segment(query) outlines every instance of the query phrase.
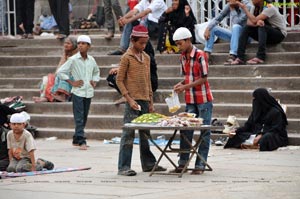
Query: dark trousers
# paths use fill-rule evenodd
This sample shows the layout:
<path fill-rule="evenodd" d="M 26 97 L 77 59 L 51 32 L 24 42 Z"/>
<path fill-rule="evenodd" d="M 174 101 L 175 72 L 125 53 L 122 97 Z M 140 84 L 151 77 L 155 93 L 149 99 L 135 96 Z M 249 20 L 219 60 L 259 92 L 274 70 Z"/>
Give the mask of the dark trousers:
<path fill-rule="evenodd" d="M 73 107 L 73 112 L 75 124 L 75 133 L 73 137 L 73 144 L 80 144 L 78 145 L 86 144 L 86 139 L 84 135 L 85 134 L 84 129 L 86 125 L 88 115 L 91 102 L 91 98 L 86 98 L 77 96 L 74 94 L 72 95 Z"/>
<path fill-rule="evenodd" d="M 18 26 L 23 23 L 23 24 L 25 31 L 26 34 L 32 34 L 34 25 L 33 23 L 34 19 L 34 8 L 35 0 L 17 0 L 16 3 L 16 20 L 18 30 L 19 28 Z"/>
<path fill-rule="evenodd" d="M 260 59 L 265 60 L 266 56 L 266 44 L 276 44 L 281 42 L 285 37 L 282 33 L 278 28 L 274 28 L 269 25 L 264 25 L 266 26 L 260 27 L 245 26 L 242 31 L 239 40 L 237 55 L 241 60 L 245 61 L 245 52 L 248 40 L 248 37 L 250 37 L 257 41 L 258 41 L 259 44 L 257 54 L 256 52 L 256 57 Z"/>
<path fill-rule="evenodd" d="M 55 19 L 59 29 L 59 33 L 62 34 L 67 35 L 67 37 L 70 33 L 69 26 L 70 25 L 69 22 L 69 0 L 48 0 L 50 7 L 52 13 Z"/>

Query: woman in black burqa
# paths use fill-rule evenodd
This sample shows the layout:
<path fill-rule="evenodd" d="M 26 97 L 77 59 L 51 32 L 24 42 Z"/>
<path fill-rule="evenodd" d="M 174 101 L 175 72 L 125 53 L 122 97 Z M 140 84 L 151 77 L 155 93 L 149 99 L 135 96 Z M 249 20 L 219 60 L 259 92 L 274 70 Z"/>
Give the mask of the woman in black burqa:
<path fill-rule="evenodd" d="M 167 51 L 166 42 L 166 41 L 167 34 L 170 42 L 171 47 L 172 46 L 176 46 L 175 42 L 173 40 L 173 35 L 176 30 L 177 29 L 181 27 L 185 27 L 189 29 L 192 35 L 192 43 L 196 42 L 195 41 L 195 33 L 194 31 L 195 27 L 194 27 L 197 22 L 192 10 L 187 0 L 172 0 L 172 6 L 167 9 L 162 15 L 159 20 L 160 27 L 159 30 L 159 35 L 157 49 L 161 53 L 173 53 L 170 51 L 171 50 Z M 173 52 L 174 54 L 174 49 Z"/>
<path fill-rule="evenodd" d="M 253 148 L 257 148 L 261 151 L 270 151 L 275 150 L 280 147 L 288 145 L 288 138 L 286 128 L 288 124 L 286 115 L 283 110 L 281 106 L 269 93 L 265 88 L 257 88 L 253 93 L 252 112 L 248 119 L 243 126 L 235 130 L 236 135 L 230 137 L 224 148 L 243 148 L 242 143 L 249 138 L 252 134 L 256 135 L 253 144 Z"/>

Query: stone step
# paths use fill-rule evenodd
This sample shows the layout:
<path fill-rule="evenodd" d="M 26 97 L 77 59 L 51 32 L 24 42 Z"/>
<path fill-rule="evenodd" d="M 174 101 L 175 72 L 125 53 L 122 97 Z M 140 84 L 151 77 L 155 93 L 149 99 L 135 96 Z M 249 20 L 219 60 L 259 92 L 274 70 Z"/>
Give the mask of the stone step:
<path fill-rule="evenodd" d="M 89 139 L 94 139 L 103 140 L 105 139 L 110 140 L 113 138 L 118 137 L 120 138 L 122 134 L 122 129 L 85 129 L 85 135 L 89 141 Z M 74 133 L 74 129 L 52 128 L 38 128 L 38 130 L 37 137 L 41 138 L 56 137 L 60 139 L 70 139 L 73 137 Z M 159 136 L 164 135 L 166 139 L 169 139 L 173 133 L 172 131 L 156 130 L 152 130 L 151 133 L 152 138 L 155 139 Z M 298 133 L 292 133 L 288 132 L 289 141 L 289 145 L 300 145 L 300 134 Z M 227 135 L 225 134 L 220 134 L 212 133 L 211 136 L 210 136 L 212 140 L 216 140 L 218 138 L 223 137 L 227 137 Z M 137 131 L 134 132 L 136 132 L 135 136 L 137 137 L 138 136 Z M 180 137 L 176 137 L 177 140 Z"/>
<path fill-rule="evenodd" d="M 26 65 L 33 66 L 41 66 L 39 65 L 50 66 L 57 65 L 60 59 L 60 56 L 17 56 L 19 57 L 11 56 L 0 56 L 0 66 L 22 66 Z M 298 64 L 300 59 L 300 52 L 279 52 L 277 53 L 269 53 L 266 62 L 268 64 Z M 157 64 L 162 65 L 174 65 L 179 63 L 179 55 L 175 54 L 171 55 L 160 55 L 159 53 L 156 57 Z M 99 66 L 109 66 L 113 64 L 119 63 L 120 59 L 120 56 L 115 56 L 99 55 L 94 57 Z M 212 64 L 223 64 L 226 59 L 228 55 L 227 53 L 216 53 L 211 56 Z M 249 53 L 247 57 L 253 57 L 256 55 L 253 53 Z"/>
<path fill-rule="evenodd" d="M 250 89 L 248 90 L 254 89 L 258 87 L 274 88 L 282 90 L 296 90 L 300 88 L 300 76 L 298 77 L 263 77 L 265 78 L 257 77 L 209 77 L 209 82 L 212 89 Z M 39 84 L 41 83 L 41 78 L 0 78 L 0 89 L 3 88 L 5 89 L 12 88 L 16 89 L 19 88 L 25 89 L 24 88 L 32 89 L 30 88 L 39 88 Z M 183 79 L 180 77 L 160 77 L 158 81 L 159 87 L 161 89 L 172 89 L 174 85 L 181 81 Z M 102 78 L 95 88 L 99 89 L 104 88 L 108 89 L 109 87 L 105 78 Z"/>
<path fill-rule="evenodd" d="M 248 104 L 252 103 L 252 97 L 253 89 L 249 90 L 212 90 L 214 98 L 214 103 L 222 103 L 226 104 L 231 103 L 244 103 Z M 280 99 L 282 103 L 287 104 L 300 104 L 300 90 L 277 90 L 273 89 L 272 94 L 276 99 Z M 24 100 L 28 101 L 32 100 L 32 96 L 39 96 L 39 89 L 0 89 L 0 99 L 11 96 L 22 95 Z M 120 96 L 117 92 L 112 89 L 97 89 L 94 96 L 93 101 L 98 102 L 96 101 L 107 102 L 112 102 L 120 98 Z M 171 89 L 158 89 L 154 94 L 154 102 L 164 102 L 165 97 L 169 96 L 172 91 Z M 185 102 L 184 101 L 182 93 L 179 97 L 181 102 Z"/>
<path fill-rule="evenodd" d="M 10 54 L 19 55 L 27 55 L 29 50 L 31 55 L 61 55 L 63 50 L 62 51 L 63 47 L 61 45 L 57 46 L 38 46 L 34 47 L 30 46 L 20 46 L 6 47 L 2 47 L 0 50 L 0 54 L 3 55 L 12 55 Z M 300 42 L 282 42 L 282 43 L 275 45 L 268 45 L 267 47 L 267 51 L 268 53 L 275 52 L 287 52 L 300 51 Z M 90 54 L 93 55 L 98 55 L 100 54 L 105 55 L 109 52 L 116 50 L 118 47 L 118 45 L 114 46 L 112 45 L 106 46 L 104 45 L 96 46 L 94 44 L 90 50 Z M 229 51 L 229 43 L 215 43 L 213 53 L 228 53 Z M 256 53 L 256 52 L 258 48 L 258 43 L 254 43 L 247 46 L 247 52 Z M 204 45 L 200 44 L 196 44 L 196 46 L 200 49 L 204 49 Z M 156 51 L 157 55 L 160 52 Z M 155 50 L 156 49 L 156 45 L 154 45 Z"/>
<path fill-rule="evenodd" d="M 300 63 L 296 64 L 274 64 L 246 65 L 229 66 L 219 65 L 209 65 L 209 77 L 260 77 L 258 76 L 267 77 L 300 77 Z M 13 78 L 19 77 L 21 78 L 25 77 L 36 78 L 41 78 L 45 75 L 49 73 L 53 73 L 56 69 L 56 65 L 48 66 L 39 65 L 35 66 L 29 66 L 0 66 L 1 73 L 0 74 L 0 78 L 4 78 L 8 77 Z M 158 69 L 157 71 L 159 78 L 164 77 L 180 77 L 180 64 L 176 65 L 157 65 Z M 108 74 L 109 70 L 115 66 L 108 65 L 106 66 L 100 66 L 101 77 L 105 78 Z M 282 71 L 284 67 L 284 72 Z M 247 67 L 247 70 L 244 68 Z"/>
<path fill-rule="evenodd" d="M 63 41 L 58 40 L 53 37 L 48 37 L 36 36 L 35 39 L 31 40 L 17 39 L 19 38 L 9 39 L 11 38 L 3 39 L 1 40 L 0 47 L 5 47 L 10 46 L 8 47 L 17 46 L 58 46 L 63 44 Z M 92 41 L 92 45 L 99 46 L 103 46 L 101 45 L 108 46 L 119 46 L 120 40 L 120 34 L 115 34 L 115 38 L 111 40 L 107 40 L 104 38 L 104 34 L 94 34 L 92 33 L 88 36 L 90 36 Z M 295 31 L 293 32 L 288 32 L 288 34 L 286 38 L 285 38 L 283 42 L 299 42 L 300 40 L 300 33 Z M 157 41 L 153 40 L 155 41 L 150 41 L 156 46 Z M 70 35 L 75 37 L 78 35 Z"/>
<path fill-rule="evenodd" d="M 72 114 L 58 115 L 36 114 L 32 114 L 30 115 L 31 117 L 30 124 L 36 126 L 37 128 L 41 127 L 42 128 L 55 128 L 74 129 L 74 121 L 73 116 Z M 86 126 L 87 129 L 121 129 L 123 125 L 123 116 L 121 111 L 120 115 L 114 115 L 114 118 L 109 115 L 94 115 L 90 114 L 88 118 L 88 120 Z M 289 119 L 288 131 L 292 133 L 300 133 L 299 131 L 300 119 Z M 239 124 L 243 125 L 247 118 L 238 118 Z M 222 121 L 226 121 L 227 117 L 225 118 L 219 118 L 221 122 Z"/>
<path fill-rule="evenodd" d="M 43 114 L 52 115 L 50 114 L 59 115 L 72 114 L 72 102 L 56 103 L 34 103 L 31 101 L 25 101 L 26 107 L 27 112 L 37 114 Z M 219 118 L 220 117 L 225 117 L 229 115 L 234 115 L 237 117 L 247 117 L 251 113 L 252 109 L 252 104 L 220 104 L 214 103 L 213 113 L 215 117 Z M 90 114 L 95 115 L 105 114 L 109 114 L 113 117 L 115 115 L 119 115 L 124 112 L 124 105 L 115 105 L 110 102 L 92 102 L 90 109 Z M 287 118 L 300 118 L 300 104 L 286 104 L 287 108 Z M 156 112 L 166 115 L 172 115 L 168 110 L 167 103 L 155 103 L 155 108 Z M 184 103 L 181 108 L 177 113 L 184 112 Z"/>

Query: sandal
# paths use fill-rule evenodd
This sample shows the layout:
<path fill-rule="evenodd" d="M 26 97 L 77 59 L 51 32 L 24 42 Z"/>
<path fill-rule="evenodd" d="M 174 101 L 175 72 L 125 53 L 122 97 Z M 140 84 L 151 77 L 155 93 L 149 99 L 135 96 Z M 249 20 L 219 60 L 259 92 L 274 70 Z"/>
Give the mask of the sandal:
<path fill-rule="evenodd" d="M 245 64 L 245 62 L 239 58 L 236 58 L 235 60 L 230 63 L 230 65 L 241 65 Z"/>
<path fill-rule="evenodd" d="M 129 169 L 129 170 L 118 171 L 118 175 L 129 176 L 135 176 L 137 173 L 133 170 Z"/>
<path fill-rule="evenodd" d="M 232 55 L 229 55 L 228 59 L 227 59 L 225 63 L 224 61 L 224 65 L 231 65 L 231 64 L 234 60 L 235 62 L 236 56 Z"/>
<path fill-rule="evenodd" d="M 264 62 L 265 61 L 256 57 L 254 58 L 253 58 L 247 61 L 247 64 L 263 64 Z"/>
<path fill-rule="evenodd" d="M 204 173 L 204 170 L 197 168 L 196 168 L 192 170 L 191 175 L 200 175 Z"/>
<path fill-rule="evenodd" d="M 175 169 L 168 172 L 170 173 L 181 173 L 184 167 L 184 165 L 180 165 Z M 187 168 L 184 172 L 185 174 L 187 172 Z"/>
<path fill-rule="evenodd" d="M 167 169 L 161 166 L 157 166 L 154 171 L 166 171 Z M 154 167 L 147 169 L 142 170 L 144 171 L 142 172 L 151 172 L 153 168 Z"/>

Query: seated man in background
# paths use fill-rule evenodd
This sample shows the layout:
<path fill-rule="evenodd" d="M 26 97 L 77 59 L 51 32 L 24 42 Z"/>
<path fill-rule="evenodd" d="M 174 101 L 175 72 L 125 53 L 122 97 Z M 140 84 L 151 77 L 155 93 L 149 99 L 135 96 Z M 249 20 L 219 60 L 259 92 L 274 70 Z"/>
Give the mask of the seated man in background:
<path fill-rule="evenodd" d="M 246 24 L 247 20 L 247 16 L 245 12 L 240 8 L 236 2 L 241 0 L 229 0 L 228 2 L 218 16 L 212 19 L 208 25 L 205 31 L 204 36 L 206 40 L 205 46 L 204 50 L 208 58 L 212 52 L 215 40 L 215 35 L 221 39 L 226 41 L 230 41 L 230 47 L 229 56 L 227 60 L 224 64 L 229 64 L 236 59 L 237 55 L 238 43 L 240 35 L 242 29 Z M 230 20 L 231 30 L 217 26 L 226 16 L 230 16 Z M 251 3 L 247 0 L 242 0 L 242 2 L 245 6 L 248 11 L 253 7 Z"/>
<path fill-rule="evenodd" d="M 133 8 L 135 9 L 131 10 L 124 16 L 119 19 L 119 25 L 124 27 L 120 42 L 120 46 L 118 50 L 109 53 L 108 55 L 121 55 L 128 49 L 130 42 L 130 36 L 134 25 L 132 23 L 133 21 L 136 25 L 137 20 L 140 20 L 140 23 L 145 26 L 148 27 L 149 31 L 149 36 L 152 37 L 153 33 L 157 33 L 158 31 L 158 19 L 167 8 L 166 3 L 162 0 L 142 0 Z"/>

